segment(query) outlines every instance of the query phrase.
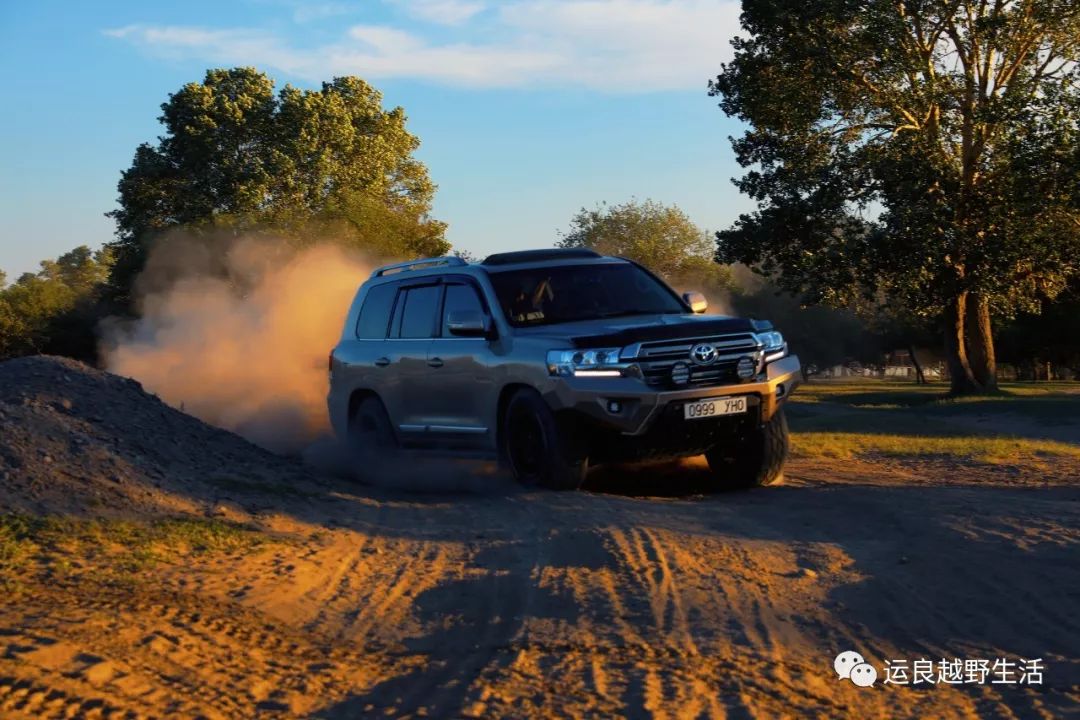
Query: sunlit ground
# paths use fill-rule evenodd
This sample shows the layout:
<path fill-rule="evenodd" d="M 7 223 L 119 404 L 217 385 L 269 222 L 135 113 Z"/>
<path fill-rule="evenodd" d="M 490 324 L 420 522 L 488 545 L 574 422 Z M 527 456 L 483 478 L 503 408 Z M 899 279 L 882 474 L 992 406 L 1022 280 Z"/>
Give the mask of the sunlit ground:
<path fill-rule="evenodd" d="M 1080 478 L 1075 386 L 1007 386 L 1002 397 L 940 402 L 940 387 L 863 382 L 806 384 L 788 408 L 794 453 L 781 486 L 707 495 L 708 471 L 702 461 L 597 470 L 583 493 L 557 493 L 493 486 L 489 492 L 406 494 L 330 478 L 304 480 L 264 463 L 255 473 L 223 464 L 203 487 L 164 476 L 154 490 L 175 497 L 173 516 L 112 509 L 110 518 L 95 518 L 90 502 L 83 513 L 10 514 L 0 522 L 0 718 L 163 718 L 554 717 L 1059 718 L 1076 707 L 1080 676 L 1080 606 L 1071 588 L 1079 585 Z M 858 688 L 834 677 L 834 654 L 854 649 L 879 667 L 892 658 L 1041 658 L 1046 668 L 1044 684 Z M 437 463 L 415 467 L 434 480 Z"/>

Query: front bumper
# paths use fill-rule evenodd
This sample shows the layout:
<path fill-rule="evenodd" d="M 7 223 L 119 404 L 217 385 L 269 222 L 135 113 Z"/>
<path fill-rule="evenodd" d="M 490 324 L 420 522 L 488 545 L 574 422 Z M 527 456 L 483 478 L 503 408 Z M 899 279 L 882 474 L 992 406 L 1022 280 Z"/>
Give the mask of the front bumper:
<path fill-rule="evenodd" d="M 761 374 L 749 382 L 666 391 L 657 391 L 646 386 L 637 378 L 556 378 L 544 394 L 549 406 L 555 411 L 574 411 L 580 413 L 591 421 L 626 435 L 637 436 L 645 434 L 664 410 L 675 403 L 680 405 L 688 401 L 740 395 L 749 395 L 757 399 L 760 422 L 767 422 L 801 381 L 801 367 L 797 356 L 789 355 L 767 365 Z M 618 412 L 612 412 L 613 403 L 618 404 Z"/>

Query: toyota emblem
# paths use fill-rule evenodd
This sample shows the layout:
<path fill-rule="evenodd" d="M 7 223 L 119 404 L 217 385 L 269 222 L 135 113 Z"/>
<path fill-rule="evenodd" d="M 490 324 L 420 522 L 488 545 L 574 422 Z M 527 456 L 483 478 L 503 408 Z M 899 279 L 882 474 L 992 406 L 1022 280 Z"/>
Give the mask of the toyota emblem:
<path fill-rule="evenodd" d="M 699 365 L 709 365 L 716 361 L 718 354 L 716 349 L 712 344 L 702 343 L 694 346 L 691 350 L 691 357 L 694 362 Z"/>

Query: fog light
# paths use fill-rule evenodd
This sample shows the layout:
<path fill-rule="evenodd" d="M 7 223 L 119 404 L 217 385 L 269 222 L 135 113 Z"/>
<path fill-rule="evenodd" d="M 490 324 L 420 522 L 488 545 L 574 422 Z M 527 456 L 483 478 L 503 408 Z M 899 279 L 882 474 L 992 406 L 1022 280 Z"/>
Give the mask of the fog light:
<path fill-rule="evenodd" d="M 785 389 L 783 384 L 778 384 L 776 388 L 776 398 L 782 398 L 785 393 Z"/>
<path fill-rule="evenodd" d="M 738 377 L 742 380 L 747 380 L 753 377 L 756 371 L 756 362 L 752 357 L 744 356 L 737 362 L 736 370 Z"/>
<path fill-rule="evenodd" d="M 671 375 L 671 381 L 677 385 L 683 385 L 689 382 L 690 376 L 690 371 L 687 364 L 680 362 L 672 366 Z"/>
<path fill-rule="evenodd" d="M 621 412 L 621 402 L 612 400 L 608 402 L 607 408 L 609 412 L 613 414 L 617 414 Z"/>

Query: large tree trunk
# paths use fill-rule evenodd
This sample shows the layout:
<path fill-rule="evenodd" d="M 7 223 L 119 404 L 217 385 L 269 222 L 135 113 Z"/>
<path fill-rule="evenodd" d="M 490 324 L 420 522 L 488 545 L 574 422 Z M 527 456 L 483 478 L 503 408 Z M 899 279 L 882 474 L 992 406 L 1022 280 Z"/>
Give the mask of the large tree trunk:
<path fill-rule="evenodd" d="M 996 364 L 988 299 L 980 294 L 972 294 L 969 298 L 967 304 L 966 335 L 970 366 L 976 383 L 985 391 L 992 391 L 997 389 Z"/>
<path fill-rule="evenodd" d="M 945 323 L 945 353 L 950 375 L 950 392 L 955 395 L 970 394 L 978 391 L 979 387 L 974 378 L 967 355 L 965 337 L 965 324 L 968 295 L 966 291 L 962 291 L 949 302 L 944 313 Z"/>

